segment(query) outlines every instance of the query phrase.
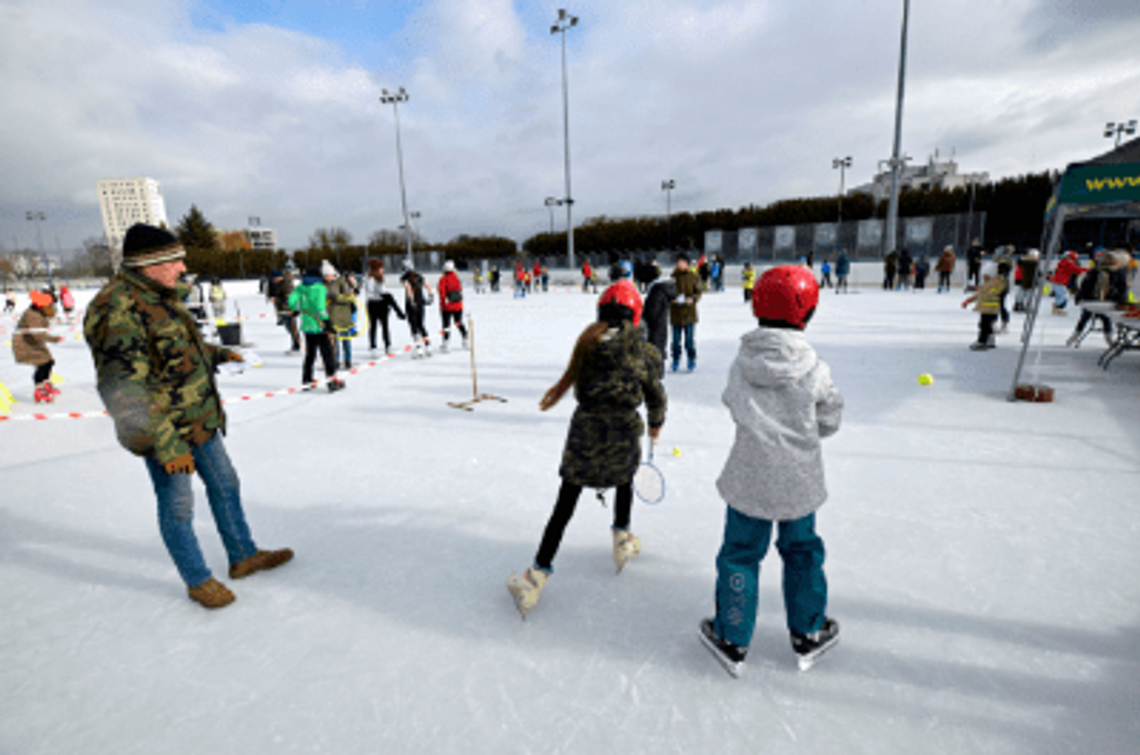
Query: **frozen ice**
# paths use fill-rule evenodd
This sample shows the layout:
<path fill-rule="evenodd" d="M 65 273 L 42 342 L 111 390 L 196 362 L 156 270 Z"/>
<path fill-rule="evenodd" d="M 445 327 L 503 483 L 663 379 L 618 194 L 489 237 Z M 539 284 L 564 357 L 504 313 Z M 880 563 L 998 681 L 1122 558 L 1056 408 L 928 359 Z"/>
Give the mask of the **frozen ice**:
<path fill-rule="evenodd" d="M 617 577 L 612 566 L 609 512 L 584 494 L 540 603 L 522 623 L 504 586 L 508 574 L 528 567 L 557 493 L 558 465 L 573 399 L 541 414 L 537 401 L 564 369 L 574 337 L 592 317 L 595 298 L 570 289 L 526 298 L 473 294 L 468 287 L 479 391 L 507 398 L 463 412 L 447 404 L 472 397 L 471 355 L 461 350 L 412 362 L 405 323 L 392 319 L 397 356 L 347 377 L 348 388 L 229 402 L 227 447 L 241 475 L 246 512 L 260 547 L 294 547 L 297 559 L 281 569 L 232 583 L 238 602 L 214 613 L 190 602 L 158 535 L 153 493 L 143 463 L 119 447 L 108 418 L 0 422 L 0 752 L 16 755 L 344 753 L 1134 753 L 1140 740 L 1140 556 L 1136 490 L 1140 477 L 1140 359 L 1128 353 L 1101 371 L 1095 337 L 1076 350 L 1062 347 L 1073 319 L 1044 315 L 1041 358 L 1029 357 L 1026 376 L 1057 389 L 1054 404 L 1008 403 L 1022 315 L 991 352 L 970 352 L 977 316 L 960 308 L 960 292 L 824 294 L 808 334 L 846 397 L 844 425 L 824 448 L 830 496 L 817 521 L 828 548 L 829 612 L 842 622 L 843 642 L 808 673 L 798 673 L 784 624 L 776 554 L 763 564 L 760 620 L 742 678 L 730 679 L 698 642 L 697 623 L 712 612 L 714 565 L 724 513 L 714 485 L 733 436 L 720 396 L 739 336 L 755 324 L 736 289 L 703 297 L 697 331 L 699 369 L 665 377 L 670 401 L 662 448 L 683 447 L 684 455 L 656 454 L 668 492 L 660 506 L 634 505 L 633 525 L 644 552 Z M 218 377 L 225 397 L 260 396 L 300 382 L 300 363 L 253 282 L 229 286 L 247 316 L 243 335 L 262 365 Z M 87 346 L 71 336 L 54 347 L 64 392 L 50 408 L 32 406 L 31 371 L 0 352 L 0 377 L 17 397 L 13 415 L 101 410 Z M 216 576 L 225 577 L 225 557 L 198 483 L 198 536 Z M 368 365 L 367 340 L 356 339 L 354 365 Z"/>

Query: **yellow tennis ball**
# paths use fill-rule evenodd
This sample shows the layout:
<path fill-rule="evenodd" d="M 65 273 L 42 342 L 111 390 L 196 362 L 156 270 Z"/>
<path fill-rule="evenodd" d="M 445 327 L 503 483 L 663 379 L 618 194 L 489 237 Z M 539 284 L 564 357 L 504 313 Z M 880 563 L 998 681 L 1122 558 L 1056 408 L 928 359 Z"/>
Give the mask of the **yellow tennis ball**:
<path fill-rule="evenodd" d="M 934 377 L 929 373 L 923 373 L 918 376 L 918 383 L 924 386 L 928 386 L 934 383 Z"/>
<path fill-rule="evenodd" d="M 672 454 L 676 457 L 680 457 L 682 452 L 681 451 L 681 450 L 678 446 L 674 446 L 672 450 Z"/>

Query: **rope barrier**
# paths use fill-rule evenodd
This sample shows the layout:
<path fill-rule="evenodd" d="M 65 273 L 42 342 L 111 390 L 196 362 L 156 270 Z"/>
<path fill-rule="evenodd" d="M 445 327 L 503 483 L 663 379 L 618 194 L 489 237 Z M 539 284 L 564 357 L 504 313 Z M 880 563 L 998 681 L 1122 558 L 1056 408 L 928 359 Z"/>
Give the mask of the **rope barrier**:
<path fill-rule="evenodd" d="M 222 405 L 236 404 L 308 392 L 328 383 L 330 378 L 326 376 L 314 380 L 309 383 L 266 392 L 222 399 Z M 37 413 L 13 416 L 0 413 L 0 423 L 22 421 L 39 421 L 109 417 L 107 410 L 94 410 L 89 412 L 45 413 Z M 344 372 L 344 374 L 355 376 L 395 358 L 396 354 L 386 354 L 382 357 L 365 362 Z M 420 340 L 407 345 L 402 349 L 402 353 L 410 353 L 424 341 Z M 456 326 L 452 325 L 447 328 L 436 331 L 432 335 L 442 336 Z"/>

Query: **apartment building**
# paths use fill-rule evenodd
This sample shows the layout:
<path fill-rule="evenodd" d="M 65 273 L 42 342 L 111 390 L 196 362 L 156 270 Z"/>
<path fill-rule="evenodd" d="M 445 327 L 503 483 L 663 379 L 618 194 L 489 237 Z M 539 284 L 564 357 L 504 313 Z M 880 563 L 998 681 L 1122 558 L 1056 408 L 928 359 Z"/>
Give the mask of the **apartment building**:
<path fill-rule="evenodd" d="M 150 225 L 170 227 L 159 182 L 150 177 L 98 180 L 96 185 L 104 227 L 111 253 L 113 267 L 117 270 L 122 258 L 122 246 L 126 231 L 134 224 L 142 222 Z"/>

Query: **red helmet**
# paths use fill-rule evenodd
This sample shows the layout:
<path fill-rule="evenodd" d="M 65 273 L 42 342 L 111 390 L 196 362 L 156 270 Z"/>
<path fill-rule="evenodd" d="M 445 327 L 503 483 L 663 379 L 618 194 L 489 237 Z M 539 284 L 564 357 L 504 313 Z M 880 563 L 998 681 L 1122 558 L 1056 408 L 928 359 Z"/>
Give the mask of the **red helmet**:
<path fill-rule="evenodd" d="M 634 284 L 626 278 L 613 284 L 603 291 L 598 300 L 598 309 L 608 304 L 614 304 L 628 308 L 632 314 L 632 322 L 635 327 L 640 324 L 643 306 L 641 297 Z"/>
<path fill-rule="evenodd" d="M 813 273 L 810 269 L 797 265 L 784 265 L 767 270 L 755 283 L 752 301 L 754 315 L 758 318 L 786 322 L 800 329 L 804 328 L 818 304 L 819 298 L 819 289 Z"/>

